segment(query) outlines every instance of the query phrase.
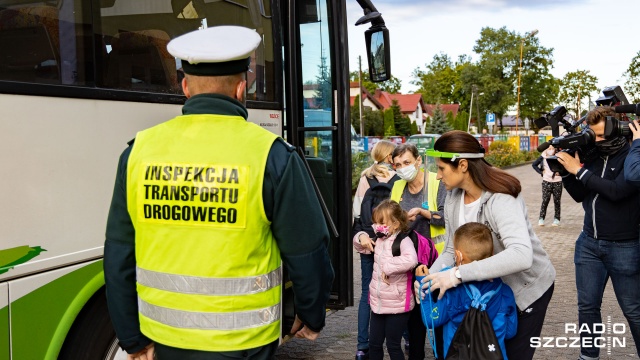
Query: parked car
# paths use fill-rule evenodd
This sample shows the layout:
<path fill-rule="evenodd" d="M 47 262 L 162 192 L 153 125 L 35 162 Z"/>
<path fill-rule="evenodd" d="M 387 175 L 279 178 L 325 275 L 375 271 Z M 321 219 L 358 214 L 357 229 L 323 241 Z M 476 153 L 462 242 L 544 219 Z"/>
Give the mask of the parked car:
<path fill-rule="evenodd" d="M 424 155 L 427 149 L 433 149 L 435 142 L 441 135 L 439 134 L 416 134 L 418 135 L 413 135 L 408 138 L 407 142 L 412 143 L 416 146 L 420 154 Z"/>

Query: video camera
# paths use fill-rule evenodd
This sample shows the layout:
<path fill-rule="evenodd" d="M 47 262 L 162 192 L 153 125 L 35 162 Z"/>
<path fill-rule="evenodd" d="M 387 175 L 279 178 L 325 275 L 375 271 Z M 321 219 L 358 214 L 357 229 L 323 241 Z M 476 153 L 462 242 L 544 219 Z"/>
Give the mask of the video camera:
<path fill-rule="evenodd" d="M 565 118 L 567 111 L 564 106 L 559 106 L 535 121 L 536 127 L 541 128 L 551 125 L 552 131 L 552 139 L 539 145 L 537 149 L 540 152 L 545 152 L 550 145 L 559 150 L 567 152 L 573 155 L 579 148 L 581 153 L 586 153 L 594 148 L 595 140 L 595 133 L 590 129 L 586 129 L 577 133 L 577 128 L 586 118 L 586 116 L 572 124 Z M 565 169 L 558 161 L 555 155 L 546 158 L 548 164 L 551 171 L 559 173 L 562 175 L 566 173 Z M 559 135 L 559 124 L 563 124 L 566 134 Z"/>
<path fill-rule="evenodd" d="M 616 113 L 624 114 L 621 120 L 611 116 L 607 116 L 605 120 L 604 137 L 608 139 L 614 137 L 623 136 L 627 138 L 631 138 L 632 134 L 629 128 L 630 122 L 627 113 L 631 113 L 637 116 L 640 116 L 640 104 L 629 104 L 626 97 L 619 86 L 611 86 L 613 87 L 608 87 L 603 90 L 603 96 L 596 100 L 596 104 L 604 106 L 613 106 Z"/>
<path fill-rule="evenodd" d="M 572 125 L 564 118 L 567 112 L 566 108 L 559 106 L 535 121 L 536 125 L 540 128 L 547 126 L 551 126 L 554 138 L 538 146 L 537 150 L 543 153 L 551 144 L 555 148 L 572 154 L 579 150 L 583 159 L 593 155 L 595 148 L 595 133 L 589 128 L 579 132 L 576 130 L 580 124 L 586 120 L 586 116 L 582 117 Z M 603 95 L 595 101 L 598 106 L 610 106 L 615 107 L 616 113 L 633 113 L 640 117 L 640 104 L 633 104 L 629 105 L 627 99 L 619 85 L 603 88 Z M 631 132 L 629 128 L 629 121 L 622 121 L 608 115 L 605 120 L 604 138 L 610 138 L 620 136 L 631 137 Z M 564 167 L 558 163 L 556 156 L 547 157 L 547 162 L 551 170 L 562 174 L 564 171 Z M 561 122 L 564 126 L 567 134 L 559 136 L 559 125 Z M 624 118 L 628 119 L 625 114 Z"/>

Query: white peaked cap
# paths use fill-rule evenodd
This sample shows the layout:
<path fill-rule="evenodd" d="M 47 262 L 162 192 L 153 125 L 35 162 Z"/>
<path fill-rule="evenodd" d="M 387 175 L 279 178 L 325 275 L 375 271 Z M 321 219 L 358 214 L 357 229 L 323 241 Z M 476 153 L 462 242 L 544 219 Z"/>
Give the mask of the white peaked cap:
<path fill-rule="evenodd" d="M 256 31 L 245 27 L 237 26 L 218 26 L 190 32 L 171 40 L 167 45 L 167 49 L 170 54 L 182 60 L 183 70 L 188 74 L 213 76 L 237 74 L 248 70 L 250 62 L 250 56 L 260 44 L 262 39 Z"/>

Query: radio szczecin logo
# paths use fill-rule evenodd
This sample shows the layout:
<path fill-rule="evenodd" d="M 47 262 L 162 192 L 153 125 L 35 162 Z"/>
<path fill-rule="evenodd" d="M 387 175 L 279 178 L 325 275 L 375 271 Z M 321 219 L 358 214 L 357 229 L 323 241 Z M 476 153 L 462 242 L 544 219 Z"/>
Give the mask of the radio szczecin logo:
<path fill-rule="evenodd" d="M 605 323 L 594 323 L 592 328 L 585 324 L 580 325 L 573 323 L 565 323 L 564 332 L 566 336 L 534 337 L 530 337 L 530 346 L 536 348 L 596 348 L 607 349 L 607 353 L 610 354 L 612 348 L 626 348 L 626 337 L 627 325 L 624 323 L 612 323 L 610 315 Z"/>

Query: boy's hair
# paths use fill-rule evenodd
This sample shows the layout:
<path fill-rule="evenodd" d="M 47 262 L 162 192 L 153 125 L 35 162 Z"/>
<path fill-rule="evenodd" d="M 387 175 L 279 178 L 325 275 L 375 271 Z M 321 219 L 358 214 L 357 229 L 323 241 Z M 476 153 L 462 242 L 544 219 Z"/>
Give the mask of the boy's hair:
<path fill-rule="evenodd" d="M 385 219 L 390 219 L 399 221 L 399 228 L 401 232 L 405 232 L 409 230 L 409 223 L 408 219 L 407 214 L 400 206 L 397 202 L 392 200 L 386 199 L 381 202 L 378 206 L 374 208 L 372 216 L 373 223 L 383 223 Z"/>
<path fill-rule="evenodd" d="M 489 257 L 493 255 L 493 238 L 490 230 L 486 225 L 475 222 L 469 222 L 459 227 L 454 234 L 454 248 L 462 252 L 471 261 L 481 260 Z"/>

